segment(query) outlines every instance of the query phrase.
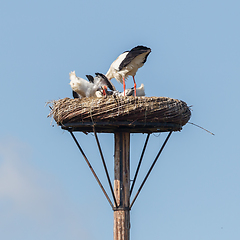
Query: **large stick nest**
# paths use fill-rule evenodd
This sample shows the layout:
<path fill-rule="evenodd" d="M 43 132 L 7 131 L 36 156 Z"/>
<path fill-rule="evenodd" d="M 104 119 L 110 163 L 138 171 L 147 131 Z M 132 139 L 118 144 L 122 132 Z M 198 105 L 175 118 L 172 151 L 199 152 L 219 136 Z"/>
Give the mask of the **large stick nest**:
<path fill-rule="evenodd" d="M 109 97 L 73 99 L 66 98 L 54 101 L 52 103 L 51 111 L 49 116 L 53 116 L 58 125 L 64 125 L 65 123 L 88 122 L 122 122 L 120 121 L 129 122 L 143 122 L 154 123 L 158 122 L 167 123 L 174 123 L 183 126 L 189 121 L 191 114 L 190 110 L 186 103 L 180 100 L 164 97 L 119 97 L 107 96 Z"/>

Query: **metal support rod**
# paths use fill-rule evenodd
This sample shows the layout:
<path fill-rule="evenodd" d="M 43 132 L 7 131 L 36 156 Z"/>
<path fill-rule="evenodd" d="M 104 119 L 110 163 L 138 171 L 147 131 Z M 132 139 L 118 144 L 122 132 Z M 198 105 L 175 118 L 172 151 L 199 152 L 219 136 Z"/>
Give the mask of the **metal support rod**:
<path fill-rule="evenodd" d="M 130 192 L 130 196 L 131 196 L 136 180 L 138 174 L 142 161 L 145 151 L 150 135 L 150 133 L 148 133 L 144 146 L 142 152 L 139 162 L 138 166 L 137 167 L 133 182 L 131 186 Z"/>
<path fill-rule="evenodd" d="M 95 172 L 87 158 L 78 142 L 74 135 L 71 131 L 69 131 L 75 142 L 83 156 L 86 162 L 94 176 L 99 185 L 108 201 L 112 208 L 114 208 L 114 207 L 104 188 L 101 183 Z"/>
<path fill-rule="evenodd" d="M 130 210 L 131 209 L 139 194 L 147 179 L 152 170 L 160 155 L 166 144 L 172 133 L 172 130 L 168 135 L 162 146 L 157 155 L 148 172 L 141 185 L 131 204 L 130 206 Z"/>
<path fill-rule="evenodd" d="M 108 181 L 111 191 L 114 201 L 115 205 L 116 208 L 118 206 L 117 203 L 114 192 L 113 188 L 109 175 L 107 167 L 105 161 L 102 151 L 99 141 L 97 134 L 95 130 L 95 128 L 93 128 L 94 133 L 96 141 L 98 146 L 102 161 L 105 171 Z"/>

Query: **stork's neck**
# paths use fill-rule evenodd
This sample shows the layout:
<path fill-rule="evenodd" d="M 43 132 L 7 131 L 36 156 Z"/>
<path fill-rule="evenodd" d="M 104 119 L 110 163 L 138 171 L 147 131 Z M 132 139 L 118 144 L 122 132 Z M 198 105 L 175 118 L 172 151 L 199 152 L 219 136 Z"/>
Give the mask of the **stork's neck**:
<path fill-rule="evenodd" d="M 111 70 L 111 67 L 105 75 L 108 79 L 108 80 L 112 80 L 110 79 L 114 78 L 113 74 Z"/>

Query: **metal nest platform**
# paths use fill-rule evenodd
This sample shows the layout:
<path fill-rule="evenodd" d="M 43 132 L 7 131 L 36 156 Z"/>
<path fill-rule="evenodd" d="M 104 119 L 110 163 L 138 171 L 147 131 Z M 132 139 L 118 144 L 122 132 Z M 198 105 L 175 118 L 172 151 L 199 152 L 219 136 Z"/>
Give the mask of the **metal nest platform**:
<path fill-rule="evenodd" d="M 191 116 L 191 112 L 186 103 L 180 100 L 164 97 L 119 97 L 107 96 L 109 97 L 95 98 L 90 98 L 74 99 L 66 98 L 54 101 L 52 103 L 51 111 L 49 115 L 53 117 L 57 124 L 61 126 L 64 130 L 88 132 L 93 132 L 93 127 L 96 132 L 114 133 L 119 131 L 135 133 L 169 132 L 170 131 L 180 131 L 184 125 L 188 122 Z"/>

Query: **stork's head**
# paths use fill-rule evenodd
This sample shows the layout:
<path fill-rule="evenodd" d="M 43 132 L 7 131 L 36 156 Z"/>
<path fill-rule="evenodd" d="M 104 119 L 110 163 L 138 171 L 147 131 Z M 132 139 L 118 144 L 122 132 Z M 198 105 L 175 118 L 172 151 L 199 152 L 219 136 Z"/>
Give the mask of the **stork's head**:
<path fill-rule="evenodd" d="M 97 97 L 101 97 L 109 95 L 109 92 L 107 90 L 107 86 L 101 86 L 96 92 L 95 94 Z"/>
<path fill-rule="evenodd" d="M 107 87 L 108 86 L 103 85 L 105 86 L 102 86 L 103 95 L 106 96 L 107 94 L 106 95 Z"/>
<path fill-rule="evenodd" d="M 76 74 L 75 71 L 71 71 L 69 74 L 70 80 L 73 80 L 71 79 L 76 78 Z"/>
<path fill-rule="evenodd" d="M 71 79 L 70 83 L 69 83 L 73 91 L 75 91 L 79 88 L 80 82 L 77 78 L 75 72 L 76 71 L 73 71 L 69 73 L 70 81 Z"/>

